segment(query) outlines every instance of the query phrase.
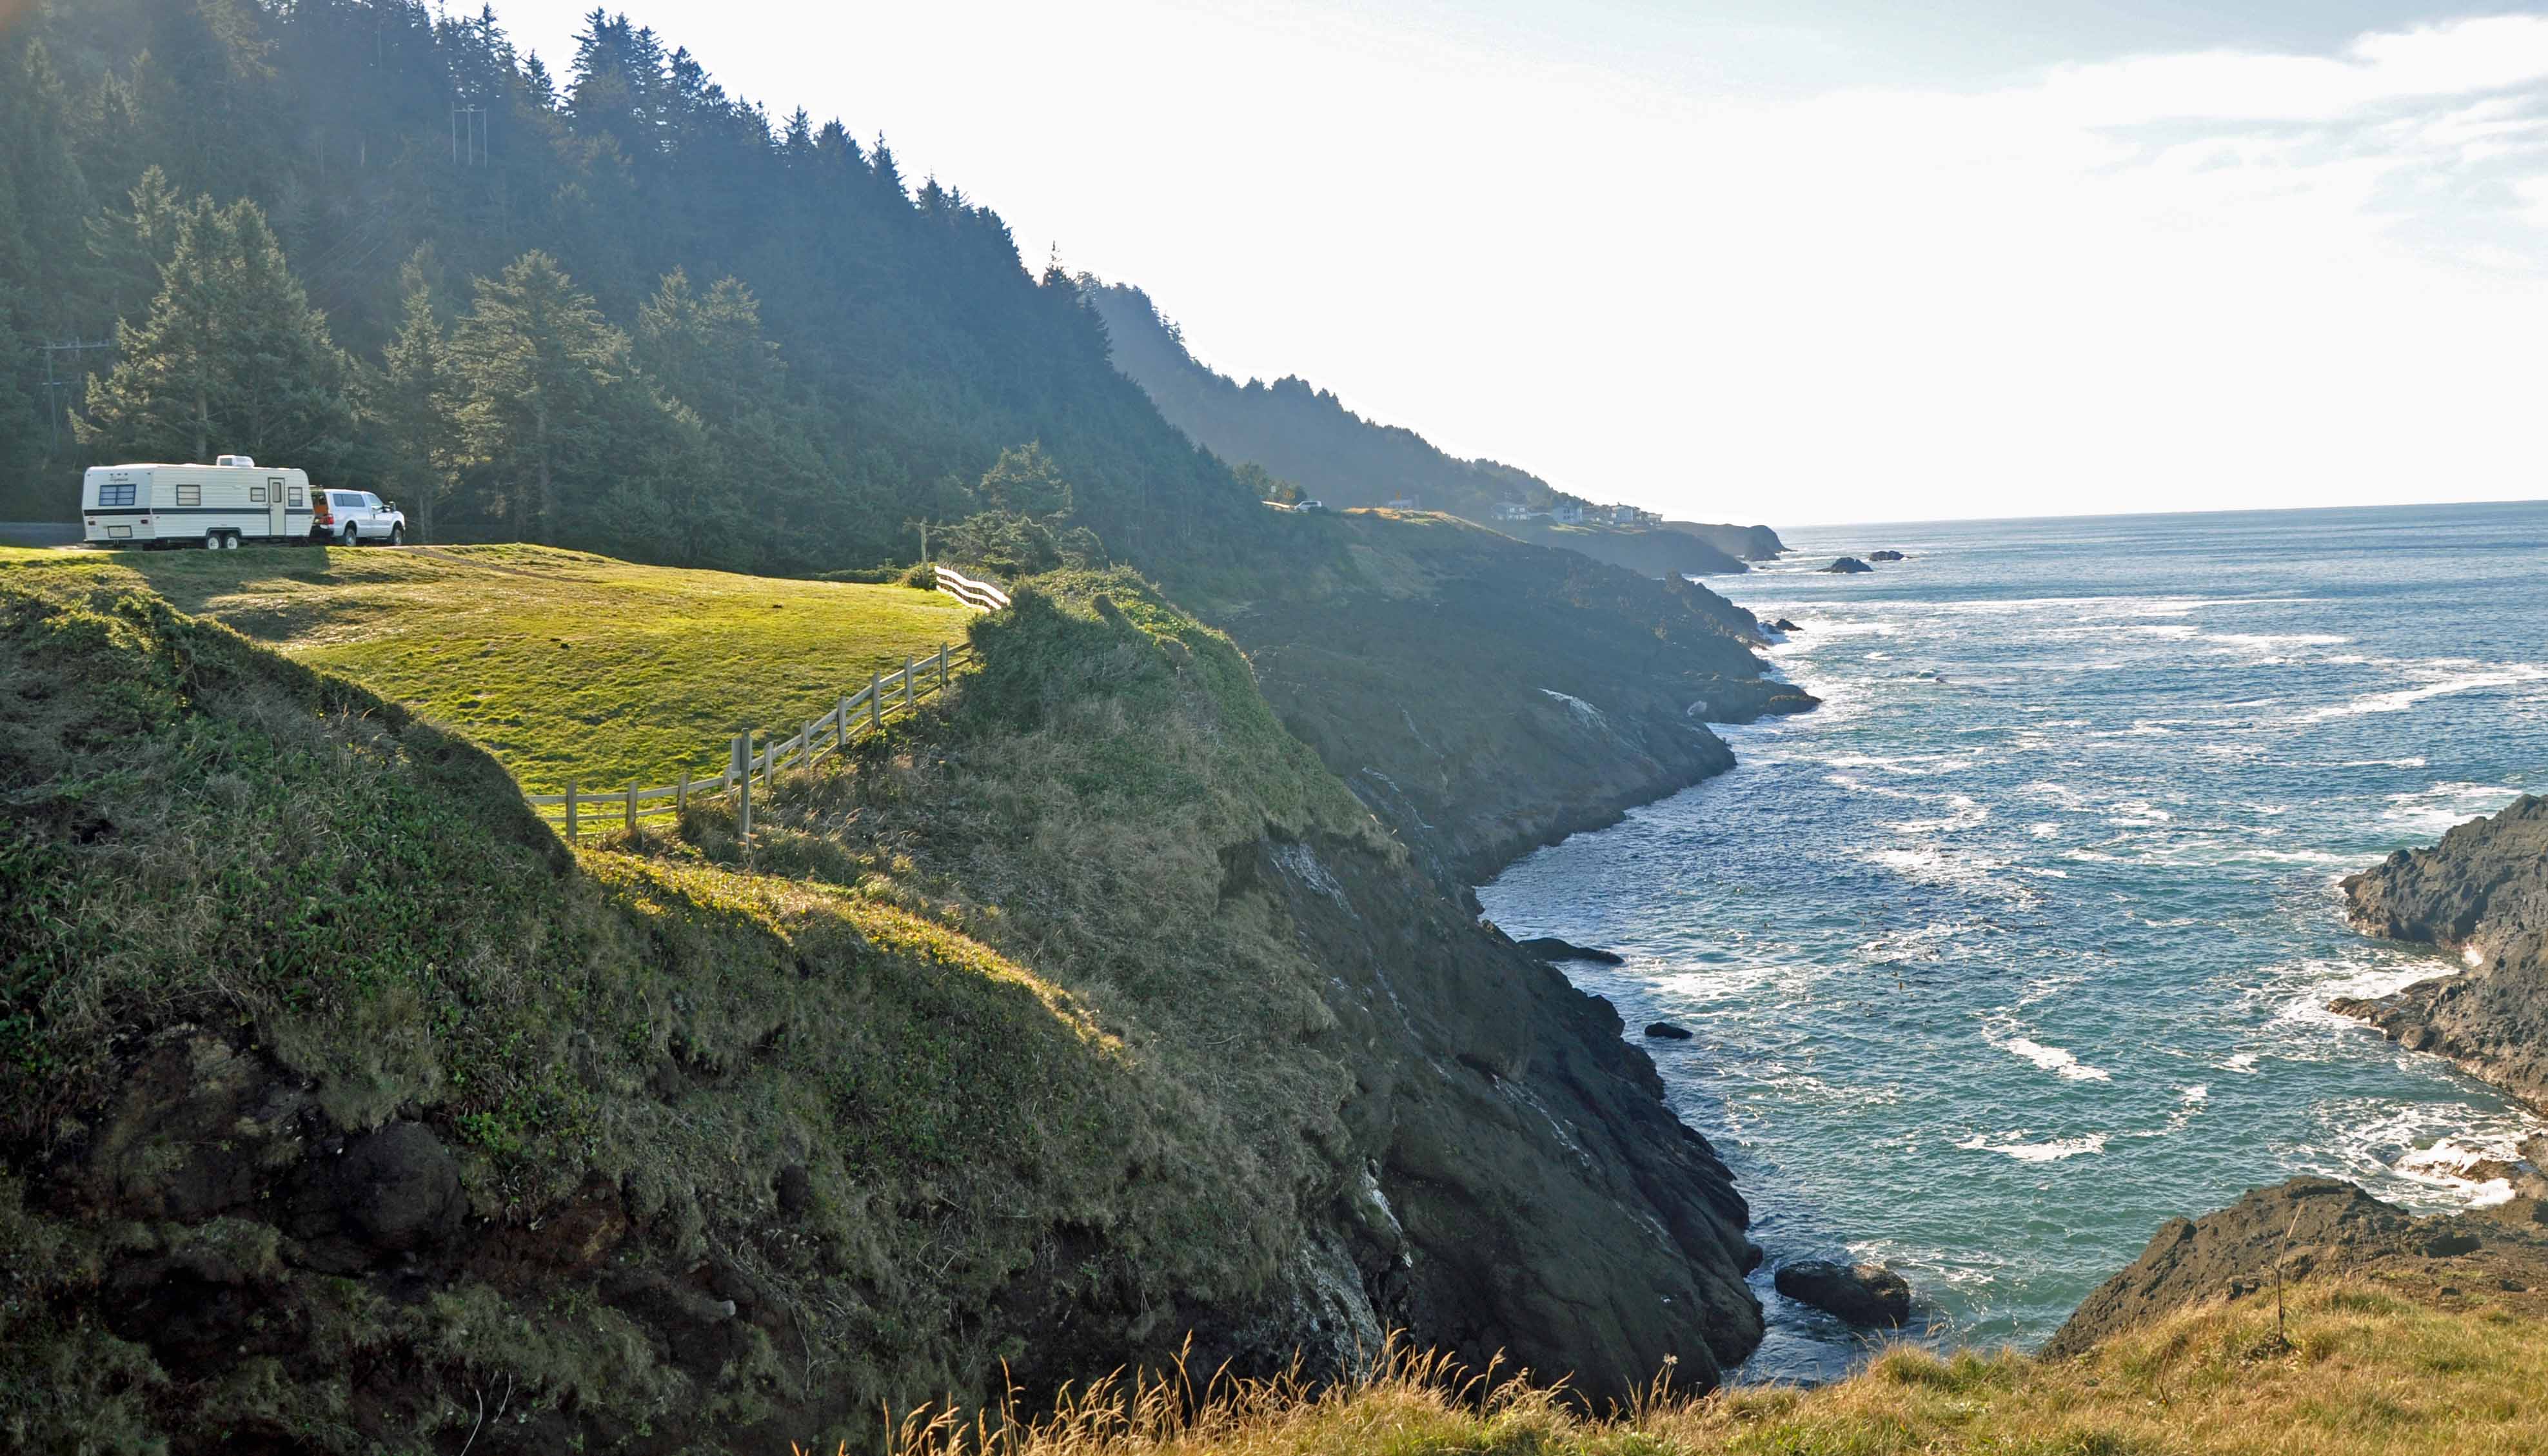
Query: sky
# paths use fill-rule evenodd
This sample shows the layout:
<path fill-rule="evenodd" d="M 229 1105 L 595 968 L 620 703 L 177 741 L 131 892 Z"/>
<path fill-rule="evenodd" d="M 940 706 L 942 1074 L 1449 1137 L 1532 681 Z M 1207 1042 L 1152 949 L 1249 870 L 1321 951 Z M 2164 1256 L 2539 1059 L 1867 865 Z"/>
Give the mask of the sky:
<path fill-rule="evenodd" d="M 1143 287 L 1206 362 L 1240 379 L 1299 374 L 1367 417 L 1416 429 L 1450 452 L 1517 464 L 1576 494 L 1711 519 L 1822 522 L 2548 498 L 2548 5 L 2519 11 L 2404 0 L 1569 0 L 1372 4 L 1217 0 L 851 5 L 780 0 L 631 0 L 612 6 L 693 51 L 731 92 L 888 137 L 907 176 L 936 175 L 1007 219 L 1026 257 Z M 507 30 L 562 70 L 586 0 L 498 0 Z"/>

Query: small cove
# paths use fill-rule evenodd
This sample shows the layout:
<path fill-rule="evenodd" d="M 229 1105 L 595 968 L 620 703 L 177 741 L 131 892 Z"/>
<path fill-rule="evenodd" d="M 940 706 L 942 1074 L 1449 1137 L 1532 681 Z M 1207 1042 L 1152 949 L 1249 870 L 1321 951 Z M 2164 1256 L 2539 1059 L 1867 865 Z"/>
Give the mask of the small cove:
<path fill-rule="evenodd" d="M 1689 1043 L 1650 1044 L 1677 1106 L 1732 1162 L 1772 1258 L 1849 1252 L 1893 1264 L 1914 1282 L 1938 1342 L 2035 1344 L 2172 1215 L 2201 1213 L 2297 1171 L 2344 1175 L 2417 1208 L 2469 1207 L 2503 1191 L 2457 1175 L 2466 1157 L 2507 1151 L 2535 1121 L 2438 1059 L 2406 1053 L 2321 1007 L 2447 969 L 2429 956 L 2366 941 L 2345 926 L 2334 886 L 2339 876 L 2537 787 L 2548 740 L 2548 601 L 2535 588 L 2548 505 L 2494 505 L 1893 526 L 1786 533 L 1795 556 L 1708 585 L 1763 615 L 1802 625 L 1772 657 L 1827 706 L 1801 718 L 1722 730 L 1740 759 L 1733 772 L 1523 860 L 1479 892 L 1489 915 L 1514 935 L 1551 934 L 1621 953 L 1625 965 L 1566 967 L 1634 1026 L 1668 1018 L 1696 1033 Z M 1862 1346 L 1832 1322 L 1774 1296 L 1757 1278 L 1774 1328 L 1748 1377 L 1816 1380 L 1846 1369 Z M 1831 557 L 1892 547 L 1911 556 L 1867 576 L 1821 576 Z"/>

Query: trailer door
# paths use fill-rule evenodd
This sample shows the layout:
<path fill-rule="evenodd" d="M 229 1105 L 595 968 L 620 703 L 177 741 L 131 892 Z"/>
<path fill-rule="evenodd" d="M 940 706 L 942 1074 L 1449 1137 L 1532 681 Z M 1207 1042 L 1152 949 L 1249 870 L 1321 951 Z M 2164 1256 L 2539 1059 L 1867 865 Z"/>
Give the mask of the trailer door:
<path fill-rule="evenodd" d="M 288 529 L 286 510 L 286 482 L 284 477 L 274 476 L 266 479 L 265 495 L 267 499 L 269 519 L 268 532 L 270 537 L 280 540 L 286 537 Z"/>

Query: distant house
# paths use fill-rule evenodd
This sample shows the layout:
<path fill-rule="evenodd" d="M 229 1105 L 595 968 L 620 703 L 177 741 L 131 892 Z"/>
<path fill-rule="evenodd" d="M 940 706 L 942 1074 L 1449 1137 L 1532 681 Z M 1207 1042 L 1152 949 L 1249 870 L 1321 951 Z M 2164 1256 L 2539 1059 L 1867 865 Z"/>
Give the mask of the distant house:
<path fill-rule="evenodd" d="M 1391 500 L 1385 502 L 1385 508 L 1404 510 L 1412 510 L 1417 508 L 1417 500 L 1411 497 Z"/>
<path fill-rule="evenodd" d="M 1503 502 L 1495 507 L 1495 518 L 1499 520 L 1526 520 L 1532 513 L 1526 505 L 1516 502 Z"/>
<path fill-rule="evenodd" d="M 1585 518 L 1585 508 L 1581 502 L 1564 501 L 1559 503 L 1549 512 L 1551 519 L 1562 524 L 1581 524 Z"/>

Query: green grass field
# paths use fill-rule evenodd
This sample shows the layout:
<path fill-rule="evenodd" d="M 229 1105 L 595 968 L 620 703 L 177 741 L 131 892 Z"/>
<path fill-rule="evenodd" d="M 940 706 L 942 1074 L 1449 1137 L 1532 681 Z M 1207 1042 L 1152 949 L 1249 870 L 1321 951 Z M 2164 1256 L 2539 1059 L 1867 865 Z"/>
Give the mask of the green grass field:
<path fill-rule="evenodd" d="M 125 575 L 165 596 L 181 610 L 211 616 L 311 666 L 341 674 L 469 737 L 493 752 L 530 792 L 556 792 L 570 777 L 589 790 L 668 783 L 682 766 L 702 774 L 724 768 L 724 742 L 743 728 L 791 732 L 878 673 L 964 640 L 972 612 L 947 595 L 900 587 L 805 582 L 643 566 L 529 545 L 408 549 L 290 548 L 221 552 L 110 553 L 0 548 L 0 569 Z"/>

